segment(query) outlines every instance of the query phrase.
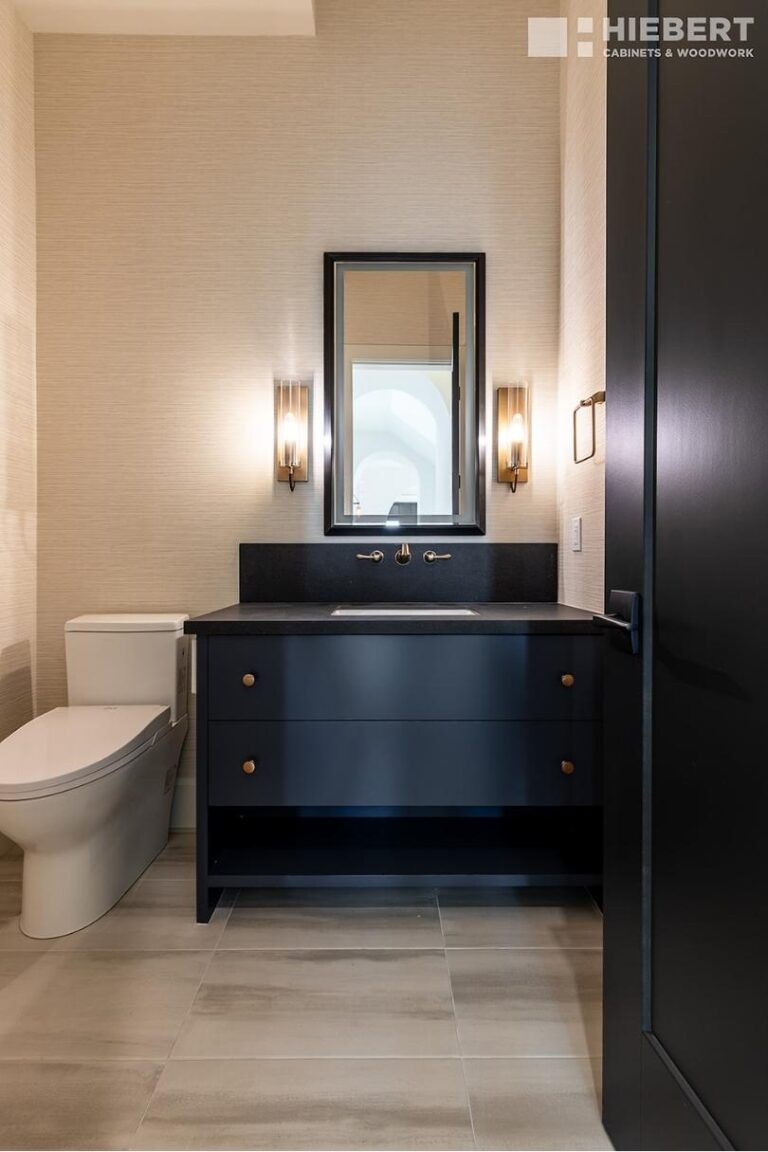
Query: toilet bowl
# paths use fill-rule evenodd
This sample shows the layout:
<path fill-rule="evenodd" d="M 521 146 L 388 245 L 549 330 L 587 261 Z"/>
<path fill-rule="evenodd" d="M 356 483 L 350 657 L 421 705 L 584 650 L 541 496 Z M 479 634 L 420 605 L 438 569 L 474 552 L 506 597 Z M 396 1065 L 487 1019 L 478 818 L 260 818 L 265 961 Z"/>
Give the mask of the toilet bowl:
<path fill-rule="evenodd" d="M 46 938 L 69 934 L 93 922 L 111 908 L 164 847 L 167 840 L 176 769 L 187 726 L 187 717 L 171 725 L 169 708 L 145 705 L 63 707 L 38 717 L 0 744 L 0 830 L 24 850 L 21 929 L 29 937 Z"/>
<path fill-rule="evenodd" d="M 186 712 L 188 639 L 183 635 L 183 614 L 121 615 L 80 617 L 67 623 L 66 640 L 69 706 L 57 708 L 30 721 L 0 743 L 0 831 L 24 849 L 21 928 L 27 936 L 49 938 L 73 933 L 98 919 L 116 903 L 167 843 L 177 767 L 188 724 Z"/>

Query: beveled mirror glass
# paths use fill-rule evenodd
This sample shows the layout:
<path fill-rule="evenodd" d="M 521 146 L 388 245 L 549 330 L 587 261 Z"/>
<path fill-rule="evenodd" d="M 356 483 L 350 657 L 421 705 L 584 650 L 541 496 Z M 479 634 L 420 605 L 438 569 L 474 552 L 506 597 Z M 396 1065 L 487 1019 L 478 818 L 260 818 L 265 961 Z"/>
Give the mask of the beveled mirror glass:
<path fill-rule="evenodd" d="M 326 534 L 374 535 L 477 534 L 484 532 L 484 455 L 481 441 L 484 389 L 484 257 L 480 254 L 404 254 L 330 253 L 325 256 L 325 494 Z"/>

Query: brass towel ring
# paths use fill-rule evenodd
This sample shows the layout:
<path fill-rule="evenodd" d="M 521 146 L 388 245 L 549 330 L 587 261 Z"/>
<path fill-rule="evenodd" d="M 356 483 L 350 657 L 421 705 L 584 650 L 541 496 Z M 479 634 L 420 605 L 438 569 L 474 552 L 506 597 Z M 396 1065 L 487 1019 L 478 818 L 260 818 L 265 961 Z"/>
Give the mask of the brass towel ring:
<path fill-rule="evenodd" d="M 596 391 L 588 398 L 580 401 L 573 413 L 573 457 L 576 464 L 582 463 L 594 457 L 596 452 L 596 418 L 595 411 L 596 405 L 606 403 L 606 391 Z M 592 444 L 591 451 L 586 455 L 580 457 L 578 453 L 577 419 L 579 411 L 587 407 L 591 408 L 591 434 Z"/>

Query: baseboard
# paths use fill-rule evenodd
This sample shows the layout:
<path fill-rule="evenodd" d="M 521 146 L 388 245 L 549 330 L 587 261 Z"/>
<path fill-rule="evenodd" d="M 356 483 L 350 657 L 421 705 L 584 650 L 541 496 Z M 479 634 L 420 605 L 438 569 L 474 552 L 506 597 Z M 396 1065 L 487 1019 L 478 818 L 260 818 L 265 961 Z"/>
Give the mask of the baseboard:
<path fill-rule="evenodd" d="M 194 778 L 183 778 L 177 780 L 171 816 L 171 827 L 175 829 L 190 829 L 196 827 L 196 805 L 195 782 Z"/>

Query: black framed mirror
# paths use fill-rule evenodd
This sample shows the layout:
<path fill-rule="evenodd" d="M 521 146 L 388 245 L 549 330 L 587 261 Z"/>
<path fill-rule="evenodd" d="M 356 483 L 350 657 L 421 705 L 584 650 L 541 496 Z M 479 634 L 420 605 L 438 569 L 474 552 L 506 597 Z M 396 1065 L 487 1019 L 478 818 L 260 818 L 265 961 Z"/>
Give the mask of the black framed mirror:
<path fill-rule="evenodd" d="M 327 535 L 477 535 L 485 532 L 484 404 L 485 400 L 485 256 L 478 253 L 352 253 L 325 253 L 324 281 L 325 373 L 325 531 Z"/>

